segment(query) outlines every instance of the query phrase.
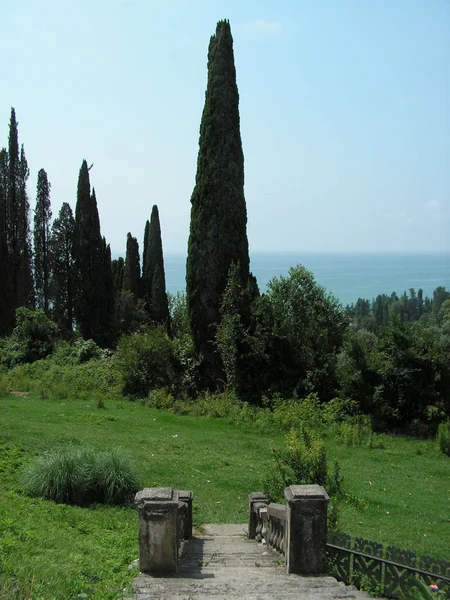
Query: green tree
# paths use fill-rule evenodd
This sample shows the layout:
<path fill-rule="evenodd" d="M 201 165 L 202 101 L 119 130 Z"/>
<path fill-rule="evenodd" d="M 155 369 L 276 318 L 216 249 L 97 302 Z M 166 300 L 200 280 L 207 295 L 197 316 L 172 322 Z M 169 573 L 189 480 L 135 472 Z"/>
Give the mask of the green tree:
<path fill-rule="evenodd" d="M 123 290 L 131 292 L 134 296 L 135 300 L 137 301 L 140 289 L 140 265 L 139 248 L 137 239 L 128 232 L 127 236 L 126 255 L 123 276 Z"/>
<path fill-rule="evenodd" d="M 192 205 L 188 249 L 186 284 L 188 308 L 193 338 L 196 349 L 203 361 L 203 374 L 206 384 L 215 388 L 219 379 L 223 379 L 223 369 L 215 341 L 217 329 L 221 321 L 221 306 L 231 262 L 238 264 L 240 285 L 246 287 L 249 275 L 248 243 L 246 230 L 247 216 L 244 192 L 244 160 L 240 133 L 239 102 L 231 31 L 229 22 L 225 20 L 218 23 L 215 34 L 210 39 L 208 54 L 208 77 L 204 108 L 201 121 L 196 181 L 191 200 Z"/>
<path fill-rule="evenodd" d="M 158 208 L 155 204 L 152 209 L 151 217 L 149 227 L 146 226 L 146 239 L 144 243 L 145 260 L 144 267 L 144 286 L 143 293 L 148 309 L 150 317 L 155 323 L 164 323 L 169 325 L 169 311 L 165 280 L 164 263 L 159 214 Z"/>
<path fill-rule="evenodd" d="M 6 196 L 6 221 L 8 256 L 11 272 L 13 309 L 22 306 L 33 308 L 34 304 L 34 290 L 31 263 L 32 259 L 29 220 L 29 204 L 26 187 L 29 176 L 29 170 L 23 145 L 19 152 L 18 127 L 14 108 L 12 108 L 9 129 L 9 137 L 7 157 Z"/>
<path fill-rule="evenodd" d="M 113 277 L 114 289 L 116 295 L 123 290 L 124 269 L 125 263 L 123 257 L 118 257 L 120 258 L 112 260 L 111 265 L 112 273 Z"/>
<path fill-rule="evenodd" d="M 0 279 L 1 283 L 0 288 L 0 336 L 9 335 L 13 329 L 15 317 L 14 312 L 14 300 L 12 278 L 12 266 L 9 245 L 9 227 L 7 201 L 8 177 L 8 153 L 4 147 L 0 152 Z"/>
<path fill-rule="evenodd" d="M 67 202 L 63 203 L 58 216 L 53 222 L 51 240 L 51 293 L 53 318 L 63 332 L 71 334 L 73 330 L 75 283 L 75 268 L 73 256 L 73 244 L 75 223 L 71 207 Z"/>
<path fill-rule="evenodd" d="M 74 308 L 77 325 L 84 339 L 92 339 L 99 345 L 106 348 L 113 340 L 113 322 L 114 296 L 110 249 L 105 240 L 101 235 L 95 190 L 90 193 L 90 185 L 89 172 L 86 160 L 83 160 L 79 175 L 75 216 L 73 255 L 75 263 L 77 277 L 76 281 L 77 289 Z"/>
<path fill-rule="evenodd" d="M 35 282 L 36 298 L 38 308 L 43 309 L 47 316 L 49 312 L 50 282 L 50 250 L 51 238 L 50 221 L 52 216 L 50 198 L 50 191 L 51 187 L 45 170 L 41 169 L 38 173 L 36 204 L 34 222 L 34 248 Z"/>

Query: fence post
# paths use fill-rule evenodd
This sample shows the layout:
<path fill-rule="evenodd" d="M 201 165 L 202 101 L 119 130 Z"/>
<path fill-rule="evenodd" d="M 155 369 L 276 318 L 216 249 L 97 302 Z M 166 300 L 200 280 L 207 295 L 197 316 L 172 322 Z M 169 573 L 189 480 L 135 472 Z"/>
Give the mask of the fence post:
<path fill-rule="evenodd" d="M 248 539 L 255 539 L 256 535 L 256 530 L 258 522 L 258 516 L 254 506 L 257 503 L 263 503 L 268 504 L 269 500 L 267 496 L 263 493 L 259 492 L 253 492 L 248 495 L 249 501 L 249 512 L 248 535 Z"/>
<path fill-rule="evenodd" d="M 327 511 L 329 498 L 323 487 L 318 485 L 294 485 L 285 489 L 287 520 L 286 568 L 288 573 L 304 574 L 314 574 L 325 573 L 327 569 L 326 552 L 327 524 Z"/>
<path fill-rule="evenodd" d="M 139 548 L 139 568 L 141 572 L 150 573 L 176 573 L 178 566 L 177 537 L 178 492 L 170 488 L 146 488 L 136 493 L 135 502 L 138 506 Z"/>

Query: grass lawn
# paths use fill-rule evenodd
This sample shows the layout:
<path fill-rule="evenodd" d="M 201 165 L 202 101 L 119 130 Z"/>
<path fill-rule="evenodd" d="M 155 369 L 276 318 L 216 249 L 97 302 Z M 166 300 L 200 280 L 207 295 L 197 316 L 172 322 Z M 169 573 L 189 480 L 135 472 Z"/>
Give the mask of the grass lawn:
<path fill-rule="evenodd" d="M 19 474 L 21 465 L 47 450 L 69 444 L 90 445 L 100 449 L 120 447 L 128 451 L 138 465 L 144 486 L 170 486 L 194 491 L 194 524 L 247 521 L 247 493 L 260 489 L 261 478 L 270 461 L 270 442 L 281 445 L 283 436 L 232 425 L 224 420 L 174 415 L 125 401 L 106 401 L 106 409 L 98 409 L 96 401 L 43 399 L 32 394 L 22 397 L 8 396 L 0 398 L 0 599 L 62 600 L 92 598 L 99 600 L 128 597 L 133 574 L 127 567 L 138 556 L 136 508 L 76 508 L 25 497 L 20 490 Z M 335 458 L 340 459 L 345 489 L 361 499 L 364 508 L 359 510 L 349 504 L 342 508 L 340 524 L 343 531 L 449 560 L 448 541 L 450 537 L 450 459 L 437 454 L 434 443 L 382 436 L 384 449 L 350 448 L 339 444 L 331 434 L 326 440 L 329 464 Z"/>

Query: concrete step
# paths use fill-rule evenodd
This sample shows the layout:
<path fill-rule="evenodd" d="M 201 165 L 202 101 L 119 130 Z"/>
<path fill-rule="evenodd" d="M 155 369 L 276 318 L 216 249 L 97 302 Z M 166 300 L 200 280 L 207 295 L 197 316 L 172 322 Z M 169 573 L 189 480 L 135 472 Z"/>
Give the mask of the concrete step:
<path fill-rule="evenodd" d="M 181 553 L 178 575 L 168 577 L 158 577 L 141 574 L 134 582 L 135 600 L 270 600 L 325 600 L 344 599 L 361 600 L 370 598 L 367 593 L 358 591 L 352 586 L 346 586 L 332 577 L 327 576 L 309 577 L 285 574 L 284 558 L 272 549 L 247 538 L 245 525 L 206 525 L 192 538 L 184 543 Z"/>

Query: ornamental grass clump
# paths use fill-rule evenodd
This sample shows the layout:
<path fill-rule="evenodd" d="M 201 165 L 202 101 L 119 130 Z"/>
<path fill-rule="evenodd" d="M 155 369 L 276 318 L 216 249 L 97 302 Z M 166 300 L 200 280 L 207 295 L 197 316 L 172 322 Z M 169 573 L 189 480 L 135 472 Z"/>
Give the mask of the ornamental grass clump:
<path fill-rule="evenodd" d="M 115 505 L 126 504 L 130 502 L 133 496 L 140 487 L 139 480 L 135 467 L 128 457 L 119 449 L 104 451 L 98 451 L 92 448 L 69 447 L 51 451 L 39 457 L 24 470 L 22 477 L 24 491 L 29 495 L 60 503 L 83 506 L 87 506 L 97 503 Z"/>

